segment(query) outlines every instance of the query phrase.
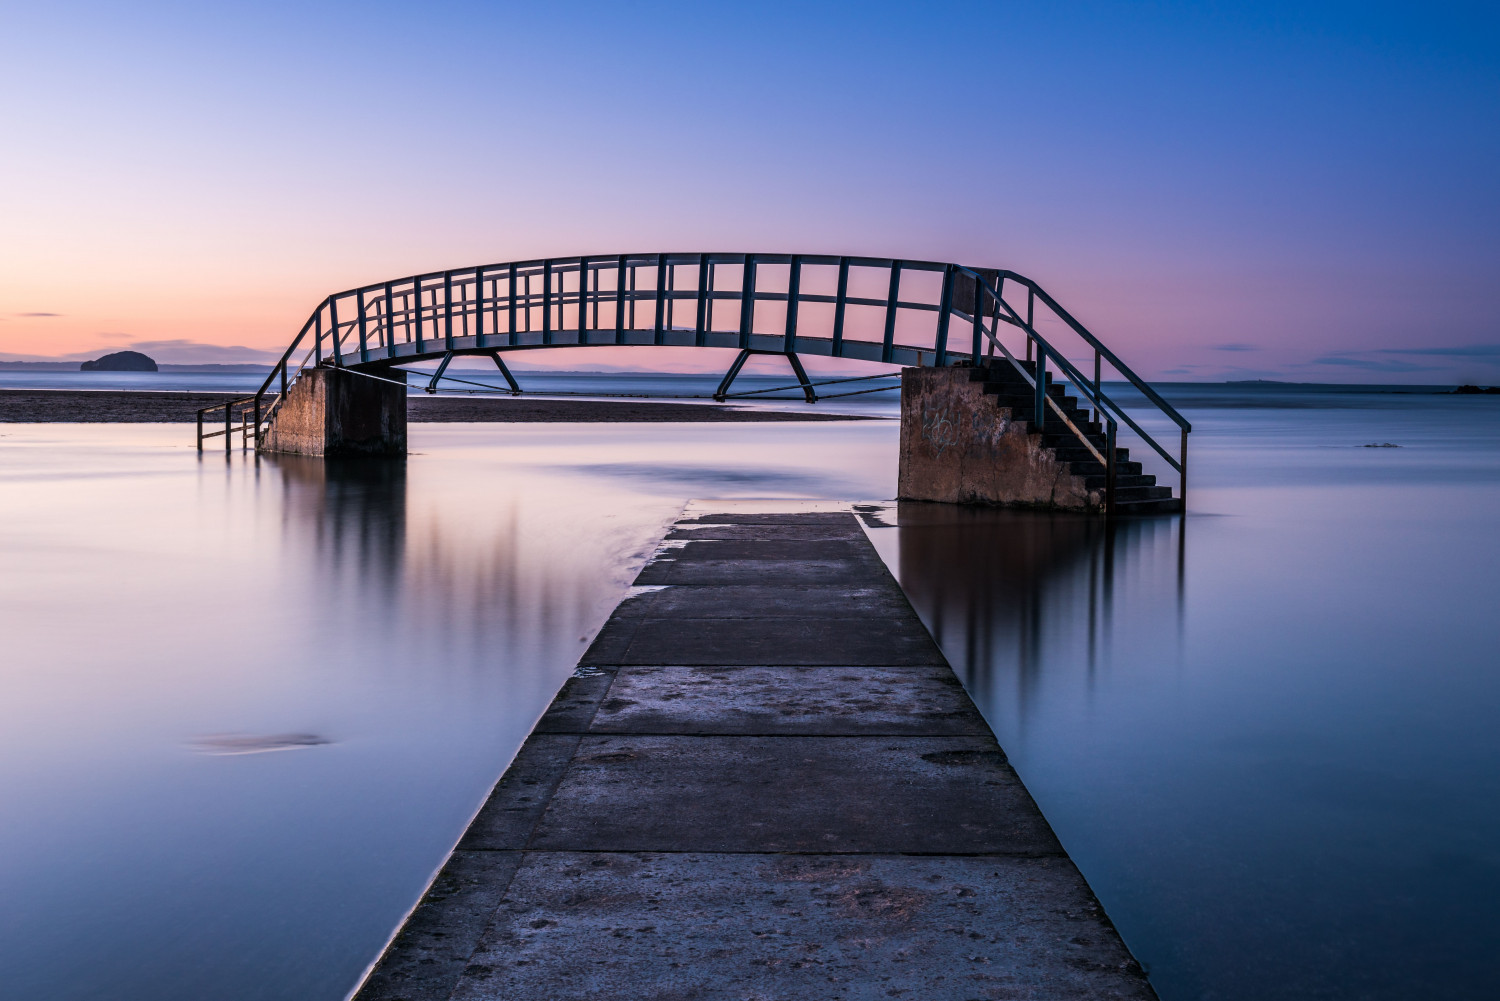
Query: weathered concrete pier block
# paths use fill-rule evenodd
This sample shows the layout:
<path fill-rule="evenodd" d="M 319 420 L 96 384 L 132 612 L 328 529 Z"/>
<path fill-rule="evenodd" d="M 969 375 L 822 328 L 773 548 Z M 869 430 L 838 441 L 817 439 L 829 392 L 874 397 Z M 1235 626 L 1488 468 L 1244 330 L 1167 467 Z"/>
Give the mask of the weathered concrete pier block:
<path fill-rule="evenodd" d="M 335 368 L 319 367 L 302 370 L 259 443 L 259 451 L 319 456 L 398 456 L 407 454 L 407 403 L 404 372 L 396 368 L 382 375 L 383 381 Z"/>
<path fill-rule="evenodd" d="M 1102 511 L 1106 503 L 1102 483 L 1092 486 L 1086 473 L 1074 472 L 1075 462 L 1059 460 L 1055 448 L 1046 447 L 1043 436 L 1032 431 L 1023 409 L 998 405 L 996 396 L 986 394 L 983 371 L 965 367 L 904 369 L 902 373 L 902 399 L 898 499 L 1061 510 Z"/>

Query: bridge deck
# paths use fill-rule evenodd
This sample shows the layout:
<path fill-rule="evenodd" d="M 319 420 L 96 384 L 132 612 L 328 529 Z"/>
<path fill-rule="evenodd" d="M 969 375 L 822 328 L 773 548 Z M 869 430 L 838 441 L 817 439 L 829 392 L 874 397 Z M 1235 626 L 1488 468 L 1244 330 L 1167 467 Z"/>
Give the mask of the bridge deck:
<path fill-rule="evenodd" d="M 360 1001 L 529 998 L 1152 998 L 1154 993 L 851 513 L 701 516 L 678 524 L 636 583 L 662 586 L 623 601 L 519 753 L 440 875 L 357 996 Z"/>

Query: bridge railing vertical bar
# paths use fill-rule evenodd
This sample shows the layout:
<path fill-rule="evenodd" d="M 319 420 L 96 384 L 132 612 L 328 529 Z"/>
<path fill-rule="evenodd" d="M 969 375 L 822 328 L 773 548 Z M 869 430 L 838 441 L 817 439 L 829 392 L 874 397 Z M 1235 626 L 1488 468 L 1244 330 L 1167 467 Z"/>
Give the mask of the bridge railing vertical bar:
<path fill-rule="evenodd" d="M 667 290 L 665 306 L 666 311 L 665 330 L 670 333 L 675 327 L 675 303 L 676 299 L 675 280 L 677 264 L 670 261 L 667 266 Z"/>
<path fill-rule="evenodd" d="M 893 362 L 894 337 L 899 299 L 899 293 L 902 261 L 896 260 L 891 262 L 889 284 L 882 344 L 881 362 L 889 364 Z"/>
<path fill-rule="evenodd" d="M 445 351 L 453 350 L 453 294 L 452 271 L 445 271 L 443 275 L 444 319 L 443 334 Z"/>
<path fill-rule="evenodd" d="M 332 343 L 335 364 L 342 367 L 343 363 L 340 332 L 337 311 L 337 295 L 329 298 L 329 331 Z"/>
<path fill-rule="evenodd" d="M 577 312 L 578 344 L 584 344 L 588 343 L 586 332 L 588 328 L 588 294 L 589 262 L 587 257 L 580 257 L 579 264 L 577 300 Z"/>
<path fill-rule="evenodd" d="M 982 336 L 984 328 L 983 319 L 986 313 L 984 296 L 988 294 L 976 277 L 974 281 L 974 293 L 972 307 L 971 326 L 972 330 L 971 363 L 976 367 L 981 364 L 983 351 Z"/>
<path fill-rule="evenodd" d="M 655 263 L 655 300 L 651 316 L 651 344 L 666 344 L 666 340 L 661 335 L 661 324 L 666 316 L 666 299 L 667 271 L 666 254 L 658 254 Z"/>
<path fill-rule="evenodd" d="M 667 286 L 669 281 L 668 272 L 670 267 L 667 263 L 665 254 L 657 254 L 653 322 L 653 344 L 660 345 L 665 343 L 663 323 L 665 319 Z"/>
<path fill-rule="evenodd" d="M 842 357 L 846 311 L 849 269 L 849 258 L 840 256 L 835 299 L 835 308 L 831 338 L 831 354 L 836 357 Z"/>
<path fill-rule="evenodd" d="M 552 282 L 554 271 L 553 262 L 550 258 L 543 262 L 542 281 L 542 343 L 548 345 L 553 344 L 552 321 Z"/>
<path fill-rule="evenodd" d="M 497 273 L 490 276 L 491 288 L 491 320 L 490 324 L 492 336 L 497 338 L 501 335 L 500 306 L 501 299 L 500 292 L 500 275 Z"/>
<path fill-rule="evenodd" d="M 626 285 L 626 257 L 622 255 L 617 258 L 615 301 L 615 344 L 623 344 L 625 340 L 625 319 L 626 309 L 625 305 Z"/>
<path fill-rule="evenodd" d="M 366 314 L 366 303 L 364 290 L 360 289 L 356 293 L 357 325 L 358 330 L 360 363 L 368 362 L 368 334 Z"/>
<path fill-rule="evenodd" d="M 589 270 L 589 277 L 592 284 L 592 289 L 590 295 L 590 301 L 592 309 L 591 327 L 596 333 L 600 330 L 599 319 L 599 313 L 601 293 L 601 268 L 592 264 Z"/>
<path fill-rule="evenodd" d="M 740 310 L 739 331 L 739 347 L 743 350 L 749 349 L 751 342 L 751 334 L 753 329 L 756 276 L 756 259 L 754 254 L 746 254 L 744 258 Z"/>
<path fill-rule="evenodd" d="M 802 259 L 801 255 L 793 255 L 789 267 L 787 302 L 783 341 L 783 351 L 791 355 L 796 349 L 796 340 Z M 799 377 L 805 383 L 805 377 Z"/>
<path fill-rule="evenodd" d="M 947 363 L 947 346 L 951 316 L 953 293 L 954 269 L 952 265 L 945 265 L 943 272 L 943 279 L 935 338 L 935 364 L 939 367 L 945 367 Z"/>
<path fill-rule="evenodd" d="M 698 257 L 697 272 L 697 290 L 695 308 L 694 346 L 705 346 L 707 338 L 708 295 L 710 276 L 710 267 L 707 255 L 699 253 Z"/>
<path fill-rule="evenodd" d="M 419 355 L 425 351 L 424 338 L 423 309 L 423 276 L 418 276 L 413 279 L 413 305 L 411 321 L 414 325 L 414 332 L 413 341 L 416 351 Z"/>
<path fill-rule="evenodd" d="M 508 295 L 508 326 L 509 344 L 514 346 L 519 344 L 519 336 L 517 318 L 517 286 L 518 276 L 517 265 L 513 263 L 509 265 L 507 289 Z"/>
<path fill-rule="evenodd" d="M 383 344 L 387 358 L 394 357 L 395 332 L 393 306 L 393 283 L 387 280 L 383 287 L 384 314 L 379 329 L 383 340 Z"/>

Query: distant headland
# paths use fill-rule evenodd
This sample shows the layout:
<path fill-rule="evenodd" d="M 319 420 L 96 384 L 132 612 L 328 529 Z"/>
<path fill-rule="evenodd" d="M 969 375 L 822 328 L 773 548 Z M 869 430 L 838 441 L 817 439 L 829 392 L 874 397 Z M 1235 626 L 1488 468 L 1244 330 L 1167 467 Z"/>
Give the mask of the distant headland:
<path fill-rule="evenodd" d="M 126 350 L 105 355 L 97 359 L 81 363 L 79 371 L 136 372 L 158 372 L 158 365 L 154 359 L 137 351 Z"/>

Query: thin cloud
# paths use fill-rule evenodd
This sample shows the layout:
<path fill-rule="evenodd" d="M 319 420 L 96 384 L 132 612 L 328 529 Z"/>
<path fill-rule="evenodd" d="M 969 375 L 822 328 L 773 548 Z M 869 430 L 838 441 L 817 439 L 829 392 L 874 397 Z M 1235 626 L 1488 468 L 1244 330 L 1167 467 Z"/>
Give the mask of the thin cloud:
<path fill-rule="evenodd" d="M 50 312 L 23 312 L 14 315 L 24 318 L 38 318 L 59 317 L 64 314 Z"/>
<path fill-rule="evenodd" d="M 271 364 L 279 357 L 278 353 L 246 346 L 213 344 L 186 339 L 137 341 L 130 344 L 129 348 L 147 354 L 160 363 L 171 364 L 241 364 L 248 363 Z"/>
<path fill-rule="evenodd" d="M 1227 352 L 1249 352 L 1261 350 L 1257 346 L 1244 343 L 1234 342 L 1211 346 L 1211 350 Z"/>
<path fill-rule="evenodd" d="M 1395 348 L 1377 349 L 1372 353 L 1383 354 L 1453 357 L 1476 358 L 1500 358 L 1500 345 L 1481 345 L 1474 345 L 1431 348 Z"/>
<path fill-rule="evenodd" d="M 1342 367 L 1374 372 L 1397 373 L 1432 371 L 1440 370 L 1438 366 L 1424 365 L 1393 359 L 1374 359 L 1334 354 L 1313 359 L 1309 364 L 1324 366 Z"/>

